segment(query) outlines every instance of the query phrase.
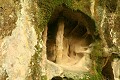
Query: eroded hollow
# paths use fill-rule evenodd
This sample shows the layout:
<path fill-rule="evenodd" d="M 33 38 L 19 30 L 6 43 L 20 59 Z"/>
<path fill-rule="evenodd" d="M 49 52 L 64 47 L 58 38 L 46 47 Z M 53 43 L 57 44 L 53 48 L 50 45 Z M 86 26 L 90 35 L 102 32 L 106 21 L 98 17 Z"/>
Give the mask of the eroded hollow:
<path fill-rule="evenodd" d="M 90 52 L 89 48 L 91 43 L 94 42 L 94 38 L 93 40 L 95 29 L 95 24 L 93 20 L 88 16 L 82 12 L 80 11 L 74 11 L 68 8 L 63 4 L 59 6 L 54 10 L 54 11 L 48 23 L 47 27 L 47 32 L 46 49 L 47 59 L 55 63 L 59 64 L 70 65 L 74 65 L 79 63 L 80 61 L 85 55 L 90 53 Z"/>

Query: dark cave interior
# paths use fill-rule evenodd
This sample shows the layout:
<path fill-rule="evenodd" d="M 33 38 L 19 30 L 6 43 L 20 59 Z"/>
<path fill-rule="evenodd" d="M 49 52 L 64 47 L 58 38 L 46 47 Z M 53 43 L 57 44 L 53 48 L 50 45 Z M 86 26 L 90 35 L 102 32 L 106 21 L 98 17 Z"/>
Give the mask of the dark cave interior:
<path fill-rule="evenodd" d="M 63 42 L 62 42 L 63 44 L 66 43 L 64 39 L 70 40 L 68 41 L 68 45 L 70 46 L 74 46 L 71 44 L 81 44 L 83 46 L 88 46 L 94 41 L 93 38 L 95 31 L 95 22 L 88 16 L 82 12 L 80 11 L 74 11 L 68 8 L 64 5 L 61 5 L 57 7 L 56 8 L 53 13 L 48 23 L 47 28 L 48 26 L 47 35 L 47 39 L 46 43 L 47 51 L 47 56 L 48 60 L 55 62 L 56 62 L 57 53 L 56 52 L 56 44 L 59 44 L 57 43 L 56 42 L 56 38 L 58 30 L 59 25 L 58 25 L 60 21 L 63 21 L 64 26 L 63 35 Z M 69 48 L 67 53 L 66 54 L 70 55 L 70 51 L 72 52 Z M 76 55 L 76 53 L 75 52 L 71 53 Z"/>

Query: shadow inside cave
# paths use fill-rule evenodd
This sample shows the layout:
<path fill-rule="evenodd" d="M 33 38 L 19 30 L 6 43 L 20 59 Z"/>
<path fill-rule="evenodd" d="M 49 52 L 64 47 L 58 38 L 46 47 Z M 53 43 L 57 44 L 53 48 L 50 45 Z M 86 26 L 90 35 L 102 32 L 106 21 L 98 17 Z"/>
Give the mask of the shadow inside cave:
<path fill-rule="evenodd" d="M 64 4 L 57 7 L 56 8 L 53 13 L 48 23 L 47 28 L 48 26 L 47 33 L 47 39 L 46 44 L 47 50 L 46 48 L 47 59 L 55 63 L 59 64 L 63 64 L 69 66 L 69 65 L 73 65 L 79 63 L 79 62 L 85 55 L 90 53 L 90 51 L 89 47 L 92 42 L 94 42 L 94 38 L 95 30 L 95 24 L 94 20 L 93 20 L 88 16 L 82 12 L 80 11 L 74 11 L 68 8 L 67 8 Z"/>

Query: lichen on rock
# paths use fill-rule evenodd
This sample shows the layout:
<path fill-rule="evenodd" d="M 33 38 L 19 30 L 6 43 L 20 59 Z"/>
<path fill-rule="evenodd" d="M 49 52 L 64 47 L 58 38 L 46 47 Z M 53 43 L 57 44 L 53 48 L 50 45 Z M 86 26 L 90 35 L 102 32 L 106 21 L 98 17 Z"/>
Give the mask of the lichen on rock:
<path fill-rule="evenodd" d="M 119 79 L 120 74 L 119 73 L 119 64 L 120 48 L 119 43 L 120 45 L 119 37 L 120 33 L 119 29 L 120 11 L 120 0 L 62 0 L 4 0 L 0 2 L 0 79 L 4 79 L 6 78 L 10 80 L 16 80 L 14 79 L 23 80 L 48 80 L 56 77 L 57 76 L 60 78 L 66 78 L 78 80 L 87 80 L 85 79 L 93 80 L 93 79 L 97 80 L 101 80 L 104 78 L 114 78 L 115 80 Z M 108 73 L 111 77 L 107 75 Z"/>

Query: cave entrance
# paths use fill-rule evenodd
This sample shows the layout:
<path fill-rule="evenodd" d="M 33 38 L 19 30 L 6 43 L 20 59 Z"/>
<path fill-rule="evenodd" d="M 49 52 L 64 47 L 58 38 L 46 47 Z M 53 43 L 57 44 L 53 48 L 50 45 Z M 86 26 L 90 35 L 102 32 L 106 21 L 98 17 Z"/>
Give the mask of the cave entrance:
<path fill-rule="evenodd" d="M 47 27 L 47 31 L 46 50 L 47 58 L 48 60 L 53 62 L 57 64 L 72 65 L 79 63 L 79 62 L 84 56 L 85 55 L 90 53 L 89 47 L 92 42 L 94 41 L 93 38 L 95 30 L 95 24 L 93 20 L 88 16 L 82 12 L 80 11 L 74 11 L 68 8 L 63 4 L 59 6 L 54 10 L 54 11 L 48 23 Z"/>

